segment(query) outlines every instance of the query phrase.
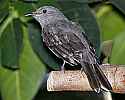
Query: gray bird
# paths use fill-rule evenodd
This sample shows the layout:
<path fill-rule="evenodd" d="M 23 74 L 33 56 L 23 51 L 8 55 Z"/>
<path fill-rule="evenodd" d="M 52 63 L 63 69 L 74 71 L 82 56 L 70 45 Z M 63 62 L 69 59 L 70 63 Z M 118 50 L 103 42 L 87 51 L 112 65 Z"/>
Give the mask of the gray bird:
<path fill-rule="evenodd" d="M 102 86 L 109 90 L 112 90 L 112 88 L 108 80 L 100 68 L 98 63 L 97 62 L 97 58 L 95 54 L 95 50 L 91 45 L 90 41 L 87 39 L 86 35 L 81 26 L 69 20 L 65 17 L 63 13 L 56 8 L 51 6 L 43 6 L 36 10 L 36 11 L 26 15 L 27 16 L 31 15 L 32 16 L 39 22 L 42 28 L 42 33 L 43 31 L 42 38 L 43 36 L 43 41 L 48 48 L 58 57 L 62 59 L 64 62 L 62 66 L 61 65 L 61 70 L 64 70 L 64 66 L 66 62 L 67 63 L 71 65 L 71 66 L 80 64 L 82 66 L 81 71 L 81 72 L 84 71 L 87 76 L 90 85 L 93 90 L 99 93 L 102 88 Z"/>

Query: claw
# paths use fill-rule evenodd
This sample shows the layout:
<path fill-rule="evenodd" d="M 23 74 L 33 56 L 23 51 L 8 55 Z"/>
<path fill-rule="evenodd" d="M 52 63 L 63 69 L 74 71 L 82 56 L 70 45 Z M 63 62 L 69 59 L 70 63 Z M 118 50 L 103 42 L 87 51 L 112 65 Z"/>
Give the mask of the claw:
<path fill-rule="evenodd" d="M 97 88 L 93 89 L 96 93 L 100 93 L 101 92 L 101 88 Z"/>
<path fill-rule="evenodd" d="M 84 72 L 83 66 L 80 71 L 82 75 L 83 70 Z"/>

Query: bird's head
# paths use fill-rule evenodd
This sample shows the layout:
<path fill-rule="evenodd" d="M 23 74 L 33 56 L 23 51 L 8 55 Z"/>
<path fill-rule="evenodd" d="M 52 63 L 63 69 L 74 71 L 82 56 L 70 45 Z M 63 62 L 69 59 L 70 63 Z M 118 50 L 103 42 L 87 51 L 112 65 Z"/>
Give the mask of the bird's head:
<path fill-rule="evenodd" d="M 64 20 L 62 19 L 67 20 L 67 19 L 63 14 L 61 11 L 56 8 L 52 6 L 45 6 L 41 7 L 34 12 L 31 13 L 26 15 L 26 16 L 30 16 L 30 15 L 36 19 L 41 25 L 42 26 L 43 26 L 52 22 L 54 22 L 58 20 Z"/>

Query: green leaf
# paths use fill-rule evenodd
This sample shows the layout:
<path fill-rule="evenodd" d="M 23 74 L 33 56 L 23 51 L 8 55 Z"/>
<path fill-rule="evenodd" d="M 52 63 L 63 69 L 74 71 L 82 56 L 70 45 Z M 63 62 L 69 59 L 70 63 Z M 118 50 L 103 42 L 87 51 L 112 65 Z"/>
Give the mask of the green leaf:
<path fill-rule="evenodd" d="M 1 10 L 0 13 L 0 25 L 2 23 L 4 19 L 8 16 L 9 13 L 8 10 Z"/>
<path fill-rule="evenodd" d="M 19 1 L 17 2 L 12 2 L 12 4 L 11 4 L 18 13 L 19 15 L 19 17 L 21 17 L 25 15 L 27 13 L 34 11 L 35 7 L 34 8 L 35 4 L 36 3 L 26 3 Z"/>
<path fill-rule="evenodd" d="M 110 59 L 110 63 L 113 64 L 125 64 L 125 55 L 124 57 L 125 51 L 125 32 L 123 32 L 123 33 L 116 37 L 114 40 L 112 51 L 112 53 Z"/>
<path fill-rule="evenodd" d="M 8 9 L 9 4 L 9 0 L 0 0 L 0 11 L 4 9 Z"/>
<path fill-rule="evenodd" d="M 36 6 L 35 6 L 37 10 L 39 7 L 46 6 L 55 6 L 57 2 L 56 0 L 46 0 L 42 1 L 44 0 L 39 0 L 39 2 L 37 2 Z"/>
<path fill-rule="evenodd" d="M 76 2 L 85 3 L 89 3 L 100 2 L 104 0 L 58 0 L 56 1 L 68 2 L 74 2 L 75 1 Z"/>
<path fill-rule="evenodd" d="M 100 45 L 100 33 L 98 25 L 96 21 L 96 19 L 91 11 L 91 10 L 88 5 L 83 3 L 65 2 L 60 2 L 59 5 L 63 10 L 66 16 L 67 17 L 71 20 L 74 20 L 72 21 L 77 22 L 82 26 L 86 33 L 88 37 L 88 38 L 91 42 L 95 48 L 97 52 L 98 56 L 100 52 L 99 53 Z"/>
<path fill-rule="evenodd" d="M 0 0 L 0 25 L 1 23 L 8 14 L 9 12 L 8 7 L 9 9 L 8 5 L 9 7 L 9 1 L 7 0 Z"/>
<path fill-rule="evenodd" d="M 29 31 L 29 35 L 32 46 L 34 50 L 41 59 L 43 61 L 45 62 L 43 63 L 47 63 L 46 64 L 54 69 L 59 69 L 60 65 L 61 66 L 57 57 L 48 49 L 47 48 L 44 44 L 42 39 L 41 34 L 42 34 L 41 27 L 37 26 L 40 24 L 36 23 L 29 23 L 28 27 Z"/>
<path fill-rule="evenodd" d="M 5 68 L 0 67 L 0 85 L 1 93 L 3 100 L 32 100 L 32 99 L 36 93 L 39 87 L 43 76 L 45 72 L 45 66 L 39 59 L 35 54 L 32 49 L 29 42 L 28 37 L 28 35 L 26 27 L 23 26 L 23 36 L 24 34 L 23 43 L 23 48 L 22 52 L 20 56 L 19 64 L 20 68 L 19 70 L 14 70 L 16 71 L 9 70 Z"/>
<path fill-rule="evenodd" d="M 1 53 L 2 55 L 1 51 L 1 47 L 0 50 L 0 68 L 2 64 L 2 60 Z"/>
<path fill-rule="evenodd" d="M 18 68 L 19 55 L 21 50 L 22 44 L 22 33 L 21 24 L 20 26 L 21 22 L 20 23 L 19 19 L 13 19 L 11 22 L 6 28 L 3 32 L 1 39 L 2 51 L 2 55 L 1 53 L 2 59 L 2 65 L 5 66 L 14 68 Z"/>
<path fill-rule="evenodd" d="M 125 0 L 110 0 L 111 3 L 115 6 L 124 14 L 125 14 Z"/>
<path fill-rule="evenodd" d="M 100 7 L 98 11 L 97 12 L 96 17 L 97 15 L 97 19 L 99 23 L 102 37 L 101 37 L 103 41 L 110 40 L 111 40 L 116 37 L 121 33 L 124 31 L 125 31 L 125 26 L 124 28 L 125 24 L 125 20 L 123 16 L 114 9 L 113 10 L 112 6 L 106 5 L 101 7 Z"/>
<path fill-rule="evenodd" d="M 45 0 L 47 1 L 40 0 L 36 1 L 38 0 L 24 0 L 24 2 L 20 1 L 16 2 L 12 2 L 11 4 L 18 13 L 20 15 L 17 17 L 24 17 L 25 14 L 30 13 L 34 11 L 40 7 L 43 6 L 48 5 L 52 5 L 56 3 L 54 0 Z"/>
<path fill-rule="evenodd" d="M 37 2 L 39 0 L 22 0 L 25 2 L 29 2 L 27 3 L 32 2 Z"/>
<path fill-rule="evenodd" d="M 9 13 L 8 6 L 8 0 L 0 0 L 0 26 L 2 22 L 5 18 L 6 18 Z"/>

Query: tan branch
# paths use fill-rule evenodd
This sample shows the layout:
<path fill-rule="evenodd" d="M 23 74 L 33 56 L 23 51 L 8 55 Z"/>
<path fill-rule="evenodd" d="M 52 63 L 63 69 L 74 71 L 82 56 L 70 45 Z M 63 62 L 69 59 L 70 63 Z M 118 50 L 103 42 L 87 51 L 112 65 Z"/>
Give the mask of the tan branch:
<path fill-rule="evenodd" d="M 64 74 L 62 71 L 53 71 L 51 72 L 49 77 L 47 81 L 47 90 L 50 91 L 92 91 L 92 90 L 87 79 L 86 75 L 84 74 L 85 73 L 81 74 L 80 70 L 73 71 L 69 70 L 67 72 L 66 70 Z M 113 92 L 120 93 L 125 93 L 125 65 L 112 65 L 106 64 L 108 65 L 104 64 L 106 65 L 101 65 L 101 67 L 103 71 L 107 77 L 109 81 L 113 88 Z"/>

